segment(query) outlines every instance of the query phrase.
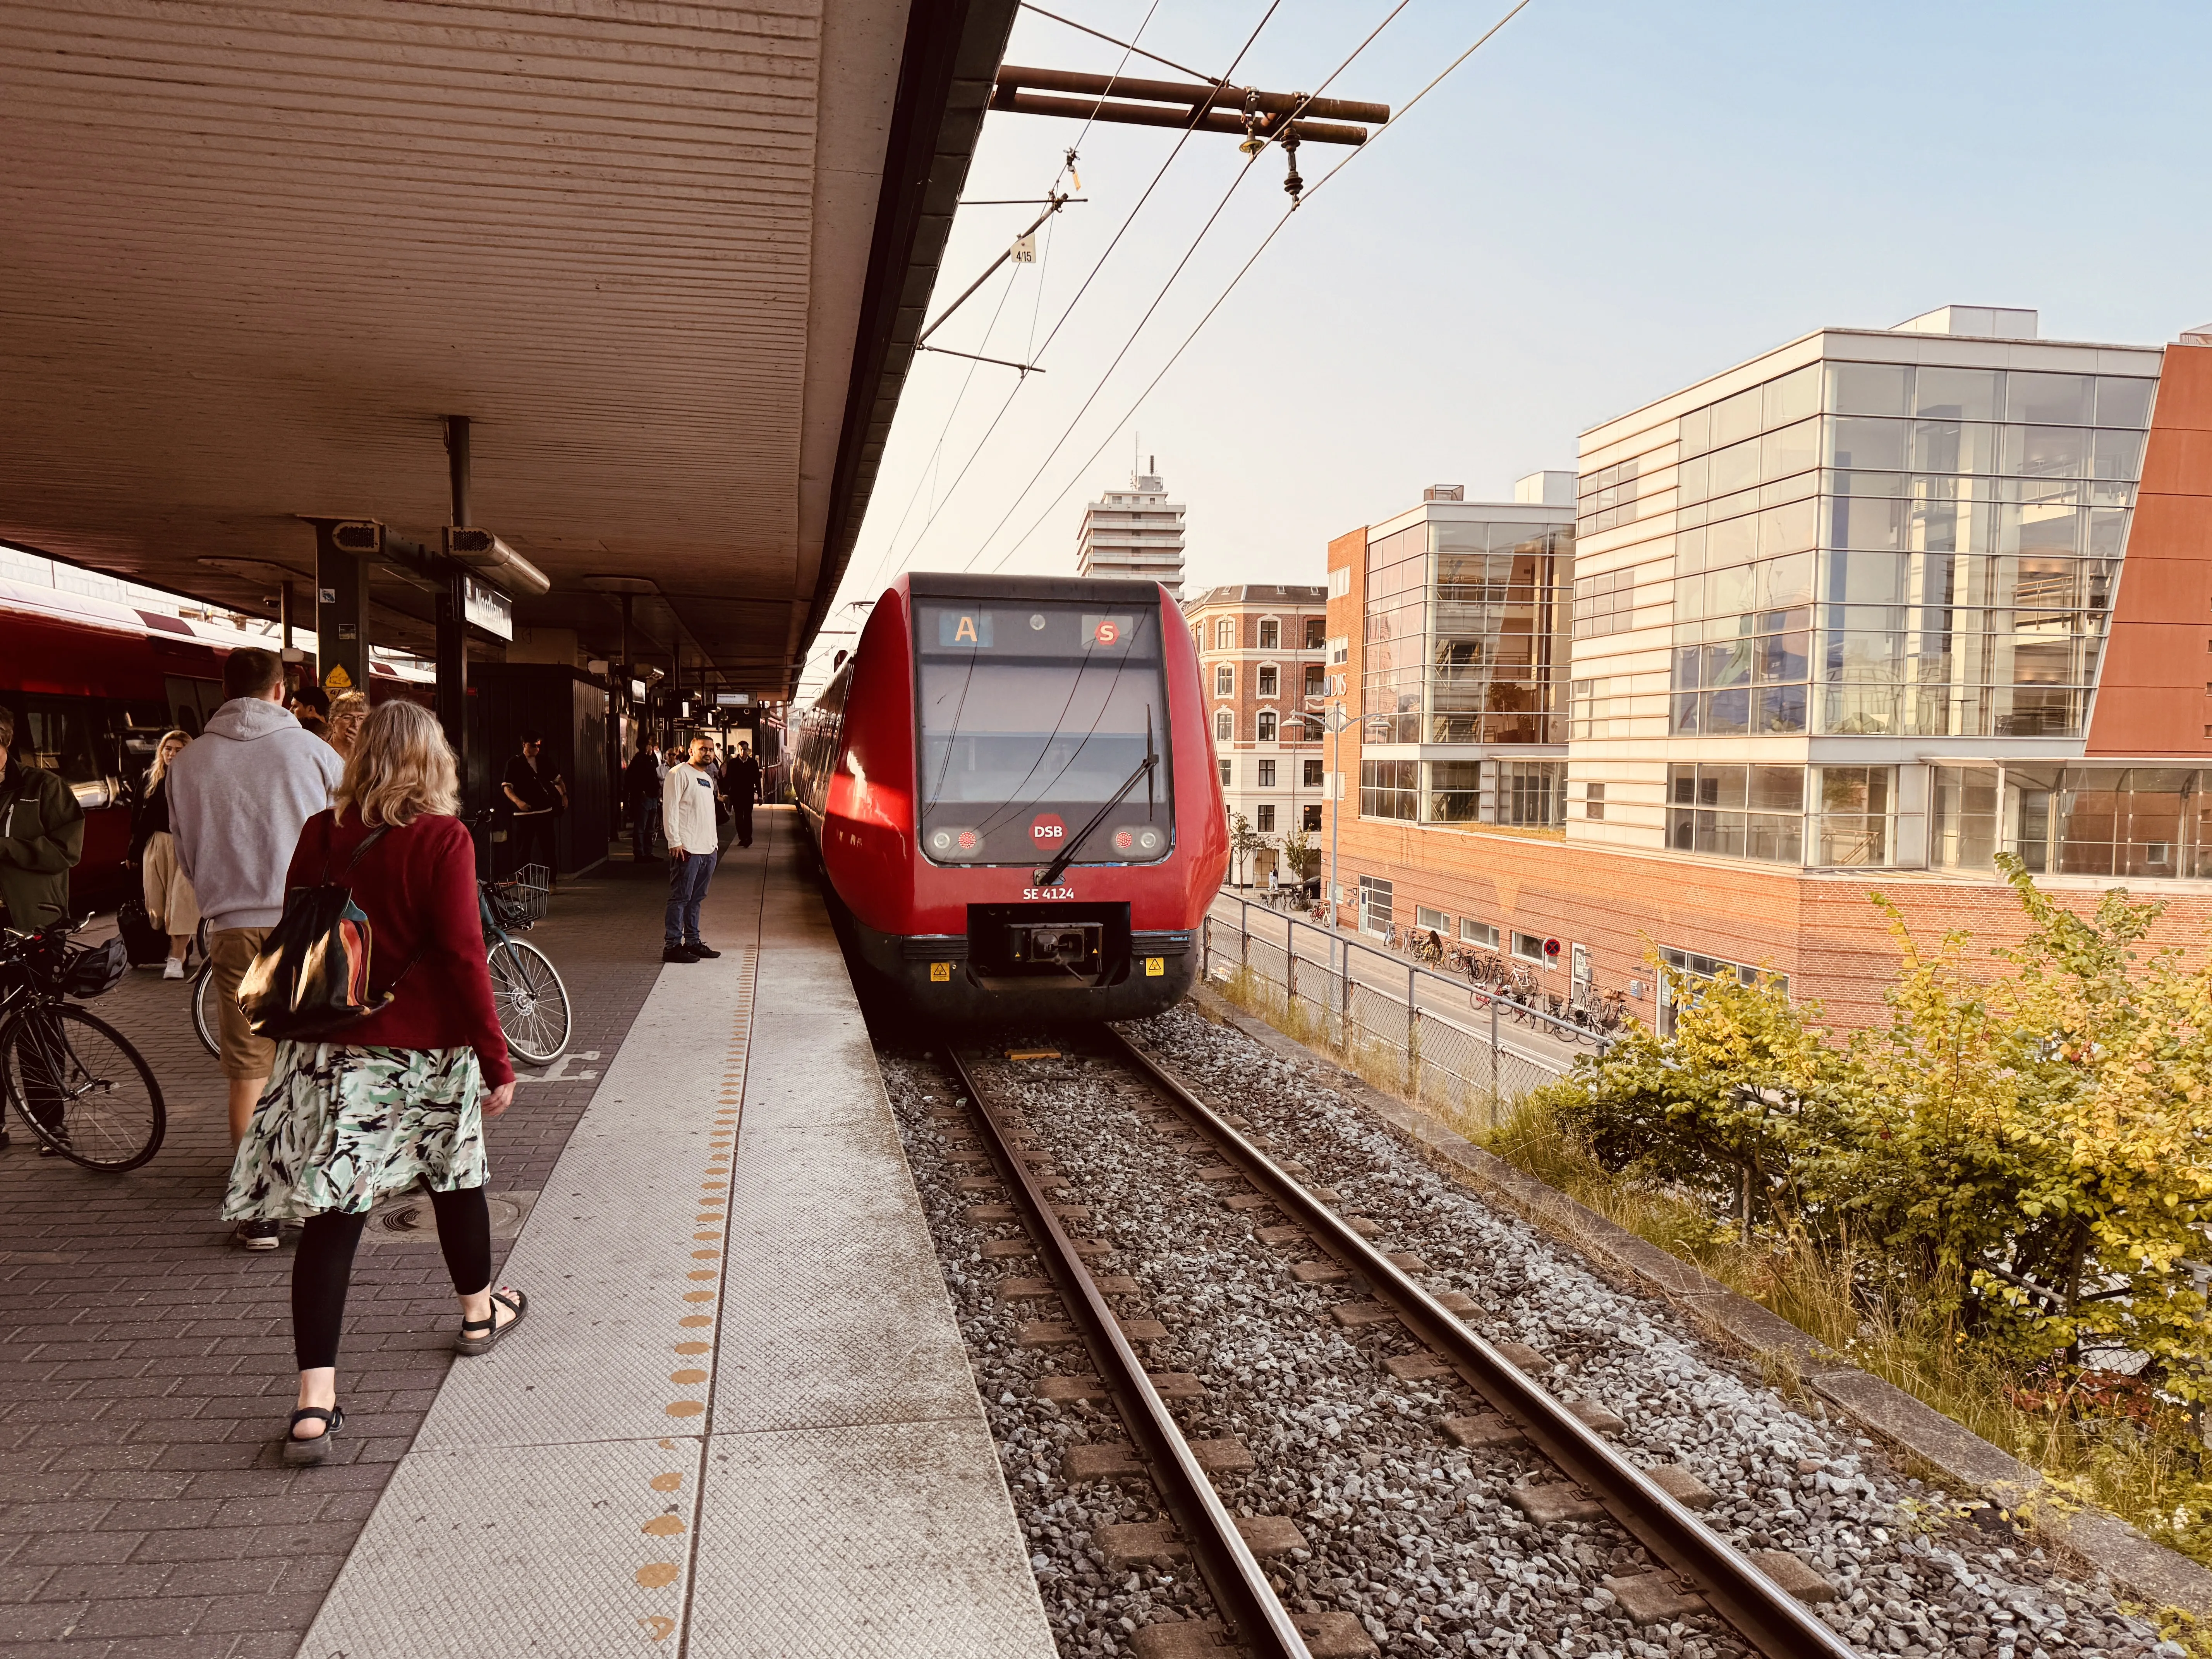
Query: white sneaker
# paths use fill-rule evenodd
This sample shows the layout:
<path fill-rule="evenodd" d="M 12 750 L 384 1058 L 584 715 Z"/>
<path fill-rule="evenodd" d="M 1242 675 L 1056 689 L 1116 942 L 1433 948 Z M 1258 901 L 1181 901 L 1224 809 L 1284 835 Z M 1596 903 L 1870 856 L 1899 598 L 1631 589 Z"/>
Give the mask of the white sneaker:
<path fill-rule="evenodd" d="M 164 981 L 179 981 L 185 977 L 184 963 L 181 959 L 172 957 L 167 959 L 162 972 Z"/>

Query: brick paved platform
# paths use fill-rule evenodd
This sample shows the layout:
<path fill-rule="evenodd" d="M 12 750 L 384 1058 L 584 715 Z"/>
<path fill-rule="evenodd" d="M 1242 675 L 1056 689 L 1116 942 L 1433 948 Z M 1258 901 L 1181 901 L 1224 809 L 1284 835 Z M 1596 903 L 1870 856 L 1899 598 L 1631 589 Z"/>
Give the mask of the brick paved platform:
<path fill-rule="evenodd" d="M 137 972 L 95 1006 L 143 1049 L 162 1082 L 171 1117 L 166 1146 L 149 1165 L 124 1176 L 100 1176 L 37 1155 L 26 1133 L 0 1158 L 0 1658 L 227 1659 L 293 1655 L 447 1376 L 454 1307 L 434 1241 L 373 1230 L 358 1259 L 342 1354 L 349 1423 L 325 1468 L 286 1469 L 276 1446 L 295 1394 L 288 1297 L 293 1240 L 272 1257 L 237 1252 L 216 1213 L 229 1164 L 221 1074 L 190 1030 L 185 985 Z M 537 1079 L 526 1071 L 514 1109 L 489 1127 L 496 1237 L 502 1194 L 534 1200 L 658 976 L 663 873 L 617 859 L 563 888 L 533 937 L 561 969 L 576 1012 L 569 1054 Z"/>

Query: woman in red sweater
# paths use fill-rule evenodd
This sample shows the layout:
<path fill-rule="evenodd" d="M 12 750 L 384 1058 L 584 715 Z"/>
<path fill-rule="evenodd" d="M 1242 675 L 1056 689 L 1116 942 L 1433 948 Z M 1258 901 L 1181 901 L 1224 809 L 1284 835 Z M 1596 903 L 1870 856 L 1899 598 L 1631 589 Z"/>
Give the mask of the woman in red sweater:
<path fill-rule="evenodd" d="M 371 1001 L 388 989 L 390 1005 L 344 1030 L 345 1042 L 283 1042 L 236 1158 L 223 1213 L 227 1219 L 303 1220 L 291 1294 L 301 1389 L 283 1449 L 288 1463 L 320 1462 L 344 1417 L 337 1406 L 335 1360 L 353 1256 L 369 1211 L 381 1199 L 427 1185 L 435 1212 L 439 1241 L 463 1310 L 457 1352 L 485 1352 L 526 1312 L 527 1297 L 507 1287 L 492 1290 L 483 1118 L 500 1115 L 512 1101 L 514 1078 L 494 1006 L 480 925 L 473 842 L 455 814 L 459 793 L 454 757 L 434 716 L 415 703 L 394 702 L 374 711 L 357 736 L 331 808 L 306 823 L 288 874 L 287 890 L 330 882 L 346 886 L 369 921 L 373 948 Z"/>

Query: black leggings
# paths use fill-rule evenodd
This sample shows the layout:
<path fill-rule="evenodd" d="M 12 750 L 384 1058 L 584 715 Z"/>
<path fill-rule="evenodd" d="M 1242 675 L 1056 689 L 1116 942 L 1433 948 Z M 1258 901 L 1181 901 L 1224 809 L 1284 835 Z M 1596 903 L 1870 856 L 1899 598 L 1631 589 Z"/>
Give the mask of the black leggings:
<path fill-rule="evenodd" d="M 301 1370 L 334 1366 L 353 1260 L 368 1215 L 327 1212 L 307 1219 L 295 1261 L 292 1302 L 297 1364 Z M 457 1294 L 470 1295 L 486 1289 L 492 1283 L 489 1214 L 483 1188 L 430 1193 L 441 1247 Z"/>

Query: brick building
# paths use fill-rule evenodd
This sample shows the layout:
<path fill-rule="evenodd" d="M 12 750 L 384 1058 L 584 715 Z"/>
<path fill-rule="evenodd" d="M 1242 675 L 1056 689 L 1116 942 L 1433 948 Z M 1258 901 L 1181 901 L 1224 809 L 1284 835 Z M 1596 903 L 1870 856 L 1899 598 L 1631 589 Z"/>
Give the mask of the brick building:
<path fill-rule="evenodd" d="M 1323 742 L 1304 718 L 1318 708 L 1327 669 L 1327 591 L 1320 586 L 1252 585 L 1217 586 L 1194 596 L 1183 607 L 1200 660 L 1218 764 L 1231 823 L 1240 812 L 1255 831 L 1278 840 L 1298 828 L 1315 834 L 1322 826 Z M 1231 878 L 1264 884 L 1277 860 L 1273 853 L 1263 853 Z"/>
<path fill-rule="evenodd" d="M 1695 975 L 1773 970 L 1849 1025 L 1875 1021 L 1898 957 L 1874 894 L 1885 894 L 1925 944 L 1966 927 L 1976 958 L 2020 931 L 1994 861 L 2013 853 L 2063 902 L 2087 908 L 2113 885 L 2169 902 L 2160 938 L 2200 945 L 2212 902 L 2212 333 L 2152 348 L 2038 340 L 2034 313 L 1950 307 L 1887 331 L 1823 329 L 1585 433 L 1573 519 L 1544 553 L 1524 538 L 1505 567 L 1496 547 L 1510 505 L 1423 507 L 1330 544 L 1332 690 L 1358 718 L 1338 882 L 1346 921 L 1376 933 L 1419 927 L 1529 960 L 1576 994 L 1620 988 L 1656 1012 L 1651 952 Z M 1460 519 L 1487 523 L 1479 595 Z M 1455 682 L 1462 661 L 1486 688 L 1479 697 Z M 1419 673 L 1403 644 L 1420 629 Z"/>

